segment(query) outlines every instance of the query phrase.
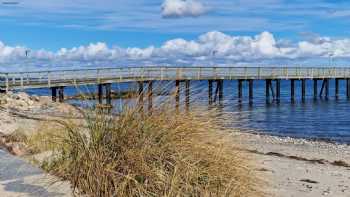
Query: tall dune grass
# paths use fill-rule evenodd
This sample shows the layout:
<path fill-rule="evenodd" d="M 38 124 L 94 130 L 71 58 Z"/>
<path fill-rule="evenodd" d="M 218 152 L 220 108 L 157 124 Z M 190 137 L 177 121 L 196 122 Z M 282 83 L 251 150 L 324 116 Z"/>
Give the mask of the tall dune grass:
<path fill-rule="evenodd" d="M 191 112 L 177 113 L 167 104 L 163 104 L 150 112 L 142 112 L 139 107 L 127 107 L 117 116 L 112 116 L 97 110 L 85 114 L 86 120 L 83 125 L 64 122 L 59 134 L 48 132 L 47 126 L 31 137 L 31 143 L 39 151 L 51 150 L 53 153 L 50 159 L 44 162 L 43 167 L 58 176 L 70 181 L 73 187 L 81 194 L 98 197 L 113 196 L 261 196 L 256 189 L 257 180 L 249 166 L 250 162 L 238 151 L 232 148 L 232 141 L 228 139 L 224 132 L 220 132 L 212 111 L 208 112 L 198 109 Z M 40 147 L 38 141 L 45 141 L 45 147 Z"/>

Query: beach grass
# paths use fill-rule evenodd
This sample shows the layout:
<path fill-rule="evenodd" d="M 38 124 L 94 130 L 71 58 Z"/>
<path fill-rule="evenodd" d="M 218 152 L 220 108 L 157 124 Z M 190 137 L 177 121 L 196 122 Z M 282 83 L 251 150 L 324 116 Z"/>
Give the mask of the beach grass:
<path fill-rule="evenodd" d="M 48 151 L 52 152 L 50 158 L 41 162 L 42 167 L 49 172 L 65 180 L 69 180 L 75 190 L 79 194 L 102 197 L 107 196 L 263 196 L 258 190 L 259 182 L 251 166 L 252 162 L 244 154 L 234 147 L 228 133 L 222 132 L 214 112 L 207 109 L 193 109 L 189 112 L 177 112 L 170 104 L 164 103 L 149 111 L 144 111 L 140 106 L 124 107 L 117 117 L 97 109 L 84 112 L 85 119 L 83 123 L 61 121 L 56 127 L 43 124 L 40 130 L 28 138 L 27 143 L 36 153 Z"/>

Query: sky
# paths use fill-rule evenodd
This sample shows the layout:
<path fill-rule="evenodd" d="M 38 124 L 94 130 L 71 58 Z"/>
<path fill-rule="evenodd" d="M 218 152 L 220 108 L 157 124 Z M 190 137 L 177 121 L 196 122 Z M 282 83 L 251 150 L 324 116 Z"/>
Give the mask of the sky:
<path fill-rule="evenodd" d="M 56 0 L 0 0 L 0 70 L 30 69 L 51 69 L 65 67 L 92 67 L 150 65 L 184 65 L 188 66 L 231 65 L 317 65 L 345 66 L 349 65 L 350 55 L 350 1 L 346 0 L 187 0 Z"/>

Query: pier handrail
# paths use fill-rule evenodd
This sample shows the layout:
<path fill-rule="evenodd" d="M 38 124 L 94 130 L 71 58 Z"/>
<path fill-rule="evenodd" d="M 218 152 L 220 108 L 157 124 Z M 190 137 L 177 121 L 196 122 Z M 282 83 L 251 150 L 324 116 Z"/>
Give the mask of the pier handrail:
<path fill-rule="evenodd" d="M 197 69 L 206 68 L 223 69 L 234 68 L 252 68 L 259 69 L 257 68 L 266 69 L 293 69 L 297 68 L 304 69 L 350 69 L 350 66 L 339 66 L 335 67 L 323 66 L 274 66 L 132 66 L 130 67 L 108 67 L 92 68 L 70 69 L 55 69 L 47 70 L 25 71 L 17 71 L 5 72 L 1 71 L 0 76 L 3 76 L 7 74 L 13 74 L 34 73 L 43 73 L 52 72 L 56 72 L 83 71 L 88 71 L 103 70 L 120 69 L 124 70 L 125 69 L 148 69 L 146 68 L 155 69 L 167 68 L 174 69 L 179 68 L 189 69 L 193 68 Z"/>
<path fill-rule="evenodd" d="M 350 78 L 350 67 L 302 67 L 276 66 L 262 67 L 253 66 L 249 67 L 225 66 L 210 67 L 202 66 L 195 67 L 177 66 L 147 66 L 143 67 L 112 67 L 100 68 L 72 69 L 58 70 L 7 72 L 0 72 L 0 88 L 8 90 L 13 89 L 38 88 L 42 87 L 63 86 L 104 83 L 139 81 L 156 80 L 194 80 L 217 79 L 285 79 L 318 78 Z"/>

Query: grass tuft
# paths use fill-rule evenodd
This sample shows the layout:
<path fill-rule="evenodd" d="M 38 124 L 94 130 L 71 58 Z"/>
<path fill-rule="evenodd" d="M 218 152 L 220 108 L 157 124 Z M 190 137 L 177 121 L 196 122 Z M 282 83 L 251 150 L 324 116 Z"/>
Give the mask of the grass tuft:
<path fill-rule="evenodd" d="M 126 108 L 116 117 L 96 111 L 86 114 L 86 120 L 83 126 L 72 123 L 64 123 L 64 127 L 55 127 L 56 131 L 47 127 L 28 139 L 30 143 L 38 152 L 50 150 L 54 153 L 51 158 L 43 163 L 43 167 L 50 172 L 71 182 L 72 186 L 81 194 L 100 197 L 109 196 L 261 196 L 256 190 L 257 183 L 248 161 L 241 152 L 232 148 L 232 140 L 227 140 L 228 136 L 219 131 L 215 119 L 200 110 L 194 110 L 190 113 L 176 113 L 167 106 L 163 106 L 148 113 L 140 112 L 140 108 Z"/>

